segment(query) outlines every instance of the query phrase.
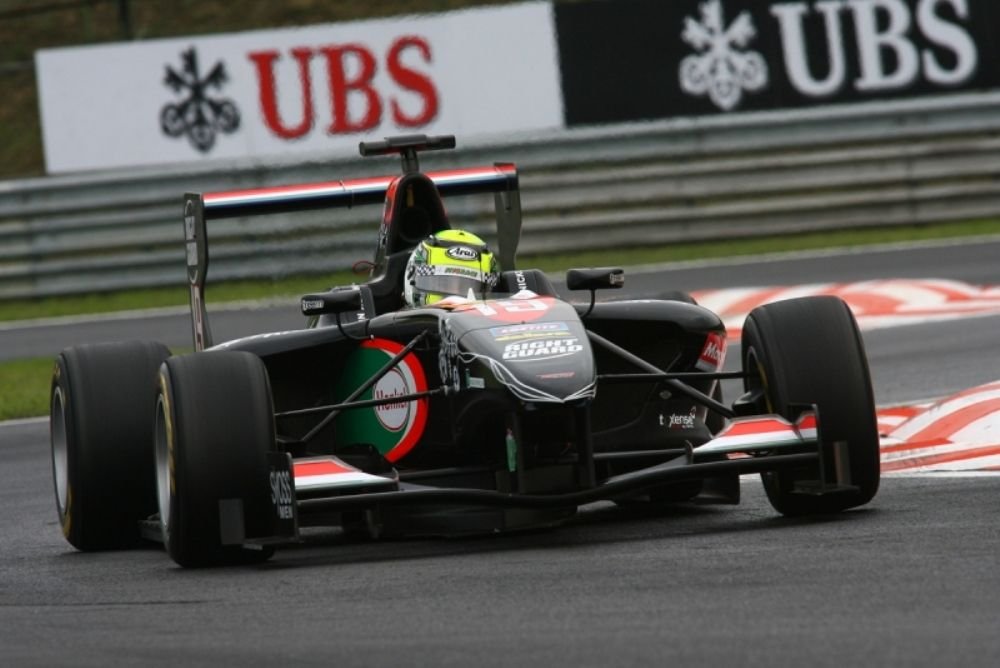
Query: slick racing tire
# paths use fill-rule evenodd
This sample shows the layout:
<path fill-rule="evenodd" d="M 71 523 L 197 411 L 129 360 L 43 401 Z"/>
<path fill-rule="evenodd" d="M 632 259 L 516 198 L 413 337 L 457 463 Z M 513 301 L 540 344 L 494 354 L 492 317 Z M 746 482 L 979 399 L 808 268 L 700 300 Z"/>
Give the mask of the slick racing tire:
<path fill-rule="evenodd" d="M 263 362 L 254 354 L 238 351 L 210 351 L 168 358 L 160 368 L 154 430 L 157 494 L 164 543 L 169 556 L 182 567 L 203 567 L 261 562 L 273 555 L 273 547 L 223 543 L 222 502 L 237 502 L 244 519 L 258 517 L 270 511 L 267 453 L 275 447 L 273 407 L 268 377 Z"/>
<path fill-rule="evenodd" d="M 153 459 L 153 420 L 157 371 L 170 352 L 160 343 L 135 341 L 69 347 L 56 357 L 50 392 L 50 434 L 53 476 L 59 521 L 66 540 L 79 550 L 100 550 L 130 547 L 140 542 L 139 522 L 156 513 L 156 498 Z"/>
<path fill-rule="evenodd" d="M 769 501 L 778 512 L 789 516 L 835 512 L 866 504 L 878 491 L 880 474 L 878 433 L 870 375 L 862 340 L 854 318 L 846 304 L 837 297 L 808 297 L 759 306 L 748 315 L 743 329 L 742 346 L 743 369 L 749 375 L 744 382 L 748 391 L 759 390 L 763 401 L 762 412 L 777 413 L 790 420 L 797 418 L 806 403 L 818 406 L 820 429 L 828 472 L 833 468 L 832 443 L 846 442 L 851 485 L 857 489 L 819 495 L 802 493 L 794 488 L 799 481 L 815 481 L 819 475 L 816 469 L 762 473 L 762 478 Z"/>

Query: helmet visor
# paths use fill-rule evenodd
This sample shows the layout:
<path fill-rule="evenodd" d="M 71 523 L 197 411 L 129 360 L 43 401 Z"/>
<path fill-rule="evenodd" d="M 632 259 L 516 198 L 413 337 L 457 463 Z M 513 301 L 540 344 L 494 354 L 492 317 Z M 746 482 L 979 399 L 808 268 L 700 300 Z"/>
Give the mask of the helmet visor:
<path fill-rule="evenodd" d="M 441 275 L 419 276 L 415 277 L 415 288 L 421 292 L 445 295 L 466 296 L 470 288 L 478 297 L 484 292 L 484 280 L 470 276 L 451 274 Z"/>

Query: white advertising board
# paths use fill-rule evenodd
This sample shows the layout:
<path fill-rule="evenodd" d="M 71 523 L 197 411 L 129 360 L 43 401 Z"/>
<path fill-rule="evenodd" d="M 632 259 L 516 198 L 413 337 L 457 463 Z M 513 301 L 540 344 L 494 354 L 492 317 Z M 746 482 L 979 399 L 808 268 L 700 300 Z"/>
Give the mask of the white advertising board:
<path fill-rule="evenodd" d="M 456 134 L 460 140 L 546 130 L 563 126 L 562 102 L 552 10 L 549 2 L 532 2 L 502 7 L 275 30 L 43 50 L 35 54 L 47 171 L 53 173 L 226 159 L 245 159 L 255 162 L 299 157 L 356 155 L 358 141 L 399 134 Z"/>

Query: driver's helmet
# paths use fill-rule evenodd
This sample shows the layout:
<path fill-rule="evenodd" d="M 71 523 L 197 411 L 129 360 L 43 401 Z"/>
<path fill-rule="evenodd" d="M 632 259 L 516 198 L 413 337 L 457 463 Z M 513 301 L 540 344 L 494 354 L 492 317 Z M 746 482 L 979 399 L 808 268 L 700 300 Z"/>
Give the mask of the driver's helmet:
<path fill-rule="evenodd" d="M 448 296 L 467 297 L 471 288 L 475 299 L 484 298 L 495 286 L 499 278 L 496 259 L 484 241 L 474 234 L 461 230 L 450 229 L 440 231 L 422 240 L 416 247 L 409 258 L 404 277 L 404 299 L 410 307 L 430 306 Z"/>

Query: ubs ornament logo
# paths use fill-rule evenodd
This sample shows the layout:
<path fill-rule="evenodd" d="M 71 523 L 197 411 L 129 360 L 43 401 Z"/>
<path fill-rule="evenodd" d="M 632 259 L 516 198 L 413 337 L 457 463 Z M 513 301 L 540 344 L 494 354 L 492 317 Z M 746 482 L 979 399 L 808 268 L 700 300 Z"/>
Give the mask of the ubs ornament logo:
<path fill-rule="evenodd" d="M 208 89 L 220 90 L 228 80 L 225 66 L 221 61 L 216 63 L 204 78 L 200 77 L 197 53 L 193 47 L 181 53 L 182 68 L 179 72 L 167 64 L 164 84 L 177 94 L 187 94 L 181 102 L 168 104 L 161 109 L 160 120 L 162 130 L 167 136 L 176 138 L 185 135 L 193 146 L 202 153 L 207 153 L 214 145 L 218 131 L 227 134 L 234 132 L 240 126 L 240 117 L 238 109 L 230 99 L 208 96 Z"/>
<path fill-rule="evenodd" d="M 725 111 L 733 110 L 740 102 L 744 91 L 757 92 L 768 84 L 768 67 L 762 55 L 754 51 L 742 51 L 757 35 L 750 12 L 741 12 L 729 27 L 725 29 L 721 0 L 709 0 L 700 6 L 701 22 L 686 16 L 682 39 L 701 53 L 688 56 L 682 60 L 679 71 L 681 87 L 686 93 L 697 96 L 708 95 L 712 102 Z"/>

